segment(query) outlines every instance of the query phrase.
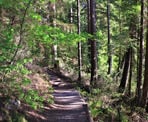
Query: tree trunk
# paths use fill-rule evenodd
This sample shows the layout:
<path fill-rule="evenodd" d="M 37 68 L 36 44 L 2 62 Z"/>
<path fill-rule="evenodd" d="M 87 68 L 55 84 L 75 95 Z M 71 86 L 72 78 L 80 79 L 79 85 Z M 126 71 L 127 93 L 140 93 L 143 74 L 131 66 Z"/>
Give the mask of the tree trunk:
<path fill-rule="evenodd" d="M 129 47 L 127 52 L 125 56 L 125 63 L 122 77 L 120 87 L 119 85 L 119 90 L 120 92 L 124 92 L 127 80 L 127 78 L 129 78 L 128 82 L 129 80 L 129 89 L 128 89 L 130 93 L 131 85 L 132 73 L 132 69 L 129 70 L 130 67 L 131 68 L 132 68 L 132 59 L 131 61 L 132 57 L 131 59 L 132 55 L 132 48 L 130 44 L 129 43 Z M 129 33 L 130 39 L 134 39 L 136 36 L 137 29 L 136 26 L 137 21 L 136 23 L 137 17 L 137 16 L 133 14 L 133 15 L 130 20 Z M 135 4 L 137 5 L 137 1 L 134 2 L 136 2 Z M 131 67 L 130 66 L 131 63 L 131 65 Z"/>
<path fill-rule="evenodd" d="M 71 25 L 73 22 L 73 18 L 74 17 L 73 13 L 74 15 L 73 10 L 73 6 L 71 2 L 71 4 L 69 16 L 69 21 Z M 71 26 L 70 28 L 70 33 L 74 32 L 73 31 L 73 28 Z"/>
<path fill-rule="evenodd" d="M 95 85 L 95 83 L 97 79 L 97 49 L 96 40 L 94 36 L 91 40 L 91 84 L 94 85 Z M 96 29 L 96 8 L 95 10 L 96 6 L 96 2 L 95 0 L 91 0 L 90 3 L 90 34 L 94 35 L 95 37 Z"/>
<path fill-rule="evenodd" d="M 139 60 L 138 73 L 138 77 L 137 81 L 138 79 L 137 84 L 137 103 L 139 104 L 140 103 L 141 93 L 142 89 L 141 88 L 142 84 L 143 68 L 142 69 L 143 65 L 143 56 L 144 52 L 143 54 L 144 50 L 144 37 L 143 39 L 144 35 L 144 26 L 143 22 L 144 14 L 144 0 L 141 0 L 141 11 L 140 26 L 140 40 L 139 55 Z"/>
<path fill-rule="evenodd" d="M 130 63 L 131 49 L 131 48 L 130 46 L 127 50 L 127 51 L 125 55 L 125 62 L 122 76 L 121 81 L 119 87 L 119 92 L 123 93 L 125 89 L 126 84 L 128 76 Z"/>
<path fill-rule="evenodd" d="M 51 19 L 50 20 L 51 26 L 56 27 L 56 6 L 55 1 L 53 2 L 51 2 L 49 7 L 50 7 L 51 14 L 50 17 Z M 59 70 L 59 62 L 57 58 L 58 57 L 57 54 L 58 56 L 57 51 L 58 47 L 55 43 L 52 47 L 52 53 L 53 51 L 52 57 L 53 65 L 55 69 Z M 54 41 L 56 40 L 55 36 L 54 39 L 53 37 Z"/>
<path fill-rule="evenodd" d="M 18 53 L 20 47 L 23 40 L 23 36 L 24 30 L 23 31 L 25 20 L 25 18 L 28 10 L 31 4 L 32 0 L 29 0 L 27 4 L 27 7 L 26 7 L 21 21 L 20 24 L 19 39 L 19 43 L 18 41 L 17 47 L 12 58 L 11 59 L 10 63 L 11 65 L 15 63 L 15 59 Z"/>
<path fill-rule="evenodd" d="M 87 31 L 89 34 L 91 30 L 90 31 L 91 26 L 90 22 L 91 24 L 90 11 L 90 0 L 87 0 L 87 22 L 88 26 Z M 91 41 L 92 40 L 88 39 L 88 60 L 91 65 Z M 89 64 L 87 67 L 87 72 L 90 73 L 91 73 L 91 68 Z"/>
<path fill-rule="evenodd" d="M 91 23 L 90 25 L 91 20 L 90 13 L 90 0 L 87 0 L 87 17 L 88 29 L 87 30 L 89 34 L 91 30 Z"/>
<path fill-rule="evenodd" d="M 141 102 L 141 106 L 144 107 L 145 107 L 147 99 L 148 93 L 148 6 L 147 8 L 147 21 L 146 19 L 147 23 L 147 27 L 146 38 L 146 50 L 145 63 L 145 67 L 144 78 L 143 89 Z"/>
<path fill-rule="evenodd" d="M 111 46 L 111 42 L 110 29 L 110 0 L 107 0 L 107 21 L 108 29 L 107 27 L 108 31 L 108 74 L 111 74 L 112 68 L 112 57 Z"/>
<path fill-rule="evenodd" d="M 125 54 L 122 56 L 120 51 L 119 55 L 120 53 L 119 57 L 118 62 L 117 74 L 116 78 L 116 82 L 118 82 L 119 81 L 122 74 L 123 68 L 124 70 L 125 58 Z"/>
<path fill-rule="evenodd" d="M 70 17 L 69 15 L 70 19 L 70 23 L 73 23 L 73 6 L 71 4 L 70 11 L 70 15 L 69 13 Z"/>
<path fill-rule="evenodd" d="M 117 73 L 117 78 L 120 77 L 121 73 L 121 69 L 123 69 L 124 61 L 124 56 L 122 56 L 122 52 L 121 45 L 120 46 L 118 58 L 118 66 L 117 70 L 118 74 Z M 122 19 L 121 14 L 121 8 L 122 7 L 120 7 L 119 12 L 119 34 L 123 33 L 122 32 L 122 20 L 121 17 Z M 122 6 L 122 2 L 120 0 L 120 4 L 121 5 L 119 6 Z"/>
<path fill-rule="evenodd" d="M 82 55 L 81 48 L 81 42 L 82 41 L 78 42 L 78 79 L 81 83 L 81 77 L 82 63 L 82 57 L 81 53 Z M 80 0 L 77 0 L 77 22 L 78 26 L 77 24 L 78 28 L 78 33 L 79 35 L 81 31 L 80 24 L 81 26 L 80 21 Z"/>
<path fill-rule="evenodd" d="M 131 46 L 131 48 L 130 52 L 131 50 L 130 55 L 131 53 L 130 58 L 130 67 L 129 74 L 128 87 L 128 96 L 131 96 L 131 86 L 132 78 L 132 74 L 133 60 L 133 50 Z"/>

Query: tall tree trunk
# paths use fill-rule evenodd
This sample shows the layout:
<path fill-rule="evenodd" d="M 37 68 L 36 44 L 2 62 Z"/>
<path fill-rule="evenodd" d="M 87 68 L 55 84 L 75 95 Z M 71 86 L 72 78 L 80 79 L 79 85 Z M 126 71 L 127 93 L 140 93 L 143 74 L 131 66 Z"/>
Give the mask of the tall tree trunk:
<path fill-rule="evenodd" d="M 82 41 L 78 42 L 78 79 L 81 83 L 81 77 L 82 63 L 82 57 L 81 52 L 82 54 L 81 49 L 81 42 Z M 80 21 L 80 0 L 77 0 L 77 22 L 78 26 L 77 24 L 78 28 L 78 33 L 79 35 L 81 31 L 80 24 L 81 26 Z"/>
<path fill-rule="evenodd" d="M 97 49 L 96 40 L 94 36 L 91 40 L 91 83 L 93 86 L 96 82 L 97 78 Z M 90 3 L 90 34 L 94 35 L 95 37 L 96 29 L 96 2 L 95 0 L 91 0 Z"/>
<path fill-rule="evenodd" d="M 73 6 L 71 4 L 70 11 L 70 17 L 69 15 L 70 19 L 70 23 L 73 23 Z"/>
<path fill-rule="evenodd" d="M 127 81 L 129 70 L 130 62 L 131 52 L 131 48 L 130 46 L 127 50 L 127 51 L 125 55 L 125 62 L 122 76 L 121 81 L 119 87 L 119 92 L 123 93 L 124 92 Z"/>
<path fill-rule="evenodd" d="M 54 64 L 54 68 L 58 69 L 59 65 L 59 63 L 57 59 L 57 44 L 53 45 L 54 56 L 53 54 L 54 58 L 53 56 Z M 53 5 L 54 3 L 53 8 L 54 15 L 52 16 L 54 16 L 53 21 L 53 27 L 56 27 L 56 5 L 54 1 Z"/>
<path fill-rule="evenodd" d="M 57 44 L 54 44 L 52 48 L 53 50 L 53 60 L 52 58 L 53 62 L 53 65 L 55 69 L 59 70 L 59 62 L 57 58 L 58 56 L 57 57 L 58 53 L 57 55 L 58 50 L 57 52 L 58 47 Z M 55 1 L 52 3 L 51 4 L 52 18 L 52 22 L 51 23 L 53 27 L 56 27 L 56 6 Z M 54 38 L 54 42 L 56 40 L 55 36 Z"/>
<path fill-rule="evenodd" d="M 108 32 L 108 74 L 111 74 L 112 68 L 112 57 L 111 46 L 111 42 L 110 29 L 110 0 L 107 0 L 107 18 Z"/>
<path fill-rule="evenodd" d="M 69 15 L 69 21 L 71 25 L 73 22 L 73 13 L 74 15 L 73 10 L 73 6 L 71 2 L 71 5 Z M 71 26 L 70 28 L 70 33 L 74 32 L 73 31 L 73 28 Z"/>
<path fill-rule="evenodd" d="M 90 0 L 87 0 L 87 26 L 88 24 L 87 32 L 90 33 L 91 29 L 90 31 L 91 26 L 90 22 L 91 24 L 90 10 Z M 91 65 L 91 41 L 92 40 L 88 39 L 88 60 Z M 90 73 L 91 73 L 91 68 L 89 64 L 87 67 L 87 72 Z"/>
<path fill-rule="evenodd" d="M 90 10 L 90 0 L 87 0 L 87 20 L 88 26 L 87 30 L 89 34 L 91 30 L 91 23 L 90 25 L 91 21 Z"/>
<path fill-rule="evenodd" d="M 122 56 L 122 51 L 121 47 L 123 46 L 120 45 L 119 49 L 118 60 L 117 74 L 118 72 L 116 81 L 118 81 L 119 77 L 120 79 L 121 73 L 122 68 L 123 70 L 124 62 L 125 60 L 123 59 L 125 59 L 123 55 Z M 121 8 L 120 6 L 119 13 L 119 34 L 123 33 L 122 32 L 122 19 L 121 12 Z M 121 0 L 119 5 L 122 6 L 122 2 Z"/>
<path fill-rule="evenodd" d="M 147 23 L 147 27 L 146 38 L 146 50 L 145 63 L 145 67 L 144 78 L 143 89 L 141 102 L 141 106 L 145 107 L 148 95 L 148 5 L 147 7 L 147 21 L 146 19 Z M 147 1 L 148 3 L 148 0 Z"/>
<path fill-rule="evenodd" d="M 138 70 L 139 68 L 138 73 L 138 77 L 137 81 L 138 79 L 137 84 L 137 103 L 139 104 L 140 103 L 141 93 L 142 80 L 143 68 L 142 69 L 143 65 L 143 56 L 144 52 L 143 54 L 144 50 L 143 52 L 144 48 L 144 37 L 143 39 L 144 35 L 144 26 L 143 22 L 144 14 L 144 0 L 141 0 L 141 11 L 140 26 L 140 40 L 139 55 L 139 63 Z"/>

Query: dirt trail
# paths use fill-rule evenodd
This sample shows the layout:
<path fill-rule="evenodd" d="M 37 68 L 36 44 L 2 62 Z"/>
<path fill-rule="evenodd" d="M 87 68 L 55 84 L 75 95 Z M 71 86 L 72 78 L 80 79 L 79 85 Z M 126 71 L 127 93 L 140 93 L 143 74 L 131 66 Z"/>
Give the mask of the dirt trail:
<path fill-rule="evenodd" d="M 52 109 L 48 110 L 49 109 L 45 110 L 48 112 L 45 112 L 49 115 L 48 118 L 48 122 L 91 122 L 90 116 L 88 110 L 87 104 L 86 103 L 82 98 L 77 90 L 74 89 L 72 84 L 65 81 L 60 78 L 53 73 L 49 71 L 50 79 L 51 84 L 52 84 L 54 89 L 54 93 L 53 94 L 55 103 L 52 105 Z"/>
<path fill-rule="evenodd" d="M 92 122 L 90 118 L 90 117 L 87 104 L 82 98 L 80 94 L 77 90 L 74 89 L 74 84 L 70 82 L 70 79 L 60 74 L 56 73 L 51 70 L 47 70 L 48 74 L 50 78 L 50 83 L 54 89 L 53 95 L 54 99 L 54 104 L 50 105 L 45 103 L 44 108 L 43 106 L 42 110 L 33 110 L 29 108 L 25 107 L 24 108 L 27 114 L 26 119 L 27 117 L 28 122 Z M 43 88 L 42 90 L 44 90 Z"/>

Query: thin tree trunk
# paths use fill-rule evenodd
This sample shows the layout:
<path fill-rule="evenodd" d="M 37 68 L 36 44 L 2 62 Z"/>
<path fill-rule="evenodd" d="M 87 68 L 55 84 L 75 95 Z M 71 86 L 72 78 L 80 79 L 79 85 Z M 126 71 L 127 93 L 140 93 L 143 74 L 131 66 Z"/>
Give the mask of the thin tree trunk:
<path fill-rule="evenodd" d="M 132 75 L 133 61 L 133 51 L 131 46 L 131 48 L 130 52 L 131 50 L 130 55 L 131 53 L 130 58 L 130 67 L 129 74 L 128 87 L 128 95 L 131 96 L 131 85 L 132 79 Z"/>
<path fill-rule="evenodd" d="M 57 52 L 58 48 L 57 44 L 54 44 L 52 48 L 53 52 L 53 60 L 52 58 L 54 68 L 58 70 L 59 70 L 59 68 L 58 55 L 57 53 L 58 51 Z M 51 18 L 51 23 L 53 27 L 56 27 L 56 5 L 54 0 L 54 2 L 49 4 L 51 4 L 50 8 L 51 6 L 50 10 L 51 8 L 52 16 L 51 14 L 52 20 Z M 54 42 L 56 40 L 55 36 L 54 38 Z"/>
<path fill-rule="evenodd" d="M 95 85 L 97 78 L 97 50 L 96 39 L 92 38 L 94 39 L 91 39 L 91 84 L 94 85 Z M 95 11 L 96 5 L 96 1 L 95 0 L 91 0 L 90 3 L 90 21 L 91 19 L 90 24 L 90 30 L 92 31 L 89 33 L 95 36 L 96 30 L 96 9 Z"/>
<path fill-rule="evenodd" d="M 27 11 L 29 8 L 32 1 L 33 0 L 30 0 L 27 5 L 27 6 L 23 15 L 23 17 L 20 24 L 20 29 L 19 36 L 20 36 L 18 44 L 13 56 L 11 60 L 10 64 L 13 64 L 15 61 L 16 56 L 19 50 L 19 48 L 22 42 L 23 38 L 23 31 L 24 33 L 23 27 L 25 22 L 25 18 L 27 13 Z"/>
<path fill-rule="evenodd" d="M 143 22 L 144 14 L 144 0 L 141 0 L 141 12 L 140 27 L 140 41 L 139 56 L 139 63 L 138 70 L 139 68 L 138 74 L 137 89 L 137 102 L 139 105 L 140 102 L 142 88 L 141 90 L 142 83 L 142 80 L 143 68 L 142 69 L 143 65 L 143 56 L 144 52 L 143 54 L 144 50 L 144 37 L 143 39 L 144 35 L 144 26 Z"/>
<path fill-rule="evenodd" d="M 73 23 L 73 6 L 71 4 L 70 11 L 70 23 Z"/>
<path fill-rule="evenodd" d="M 78 42 L 78 79 L 81 83 L 81 78 L 82 64 L 82 57 L 81 53 L 82 55 L 81 46 L 81 42 L 82 41 Z M 81 26 L 80 21 L 80 0 L 77 0 L 77 22 L 78 26 L 77 24 L 78 28 L 78 33 L 79 35 L 81 31 L 80 24 Z"/>
<path fill-rule="evenodd" d="M 119 34 L 121 34 L 122 30 L 122 23 L 121 20 L 122 22 L 121 15 L 121 7 L 119 10 Z M 120 68 L 121 65 L 121 60 L 122 62 L 121 58 L 122 60 L 121 49 L 121 45 L 120 48 L 118 61 L 118 70 L 117 70 L 119 73 L 121 66 Z M 120 3 L 120 6 L 123 6 L 121 4 L 123 3 Z"/>
<path fill-rule="evenodd" d="M 58 58 L 57 53 L 57 48 L 58 50 L 57 45 L 58 44 L 53 45 L 54 57 L 53 61 L 54 59 L 54 68 L 58 69 L 59 68 L 59 64 L 57 60 L 57 56 Z M 54 3 L 53 8 L 54 15 L 52 16 L 54 16 L 53 21 L 53 27 L 56 27 L 56 5 L 54 1 L 53 5 Z"/>
<path fill-rule="evenodd" d="M 88 27 L 88 31 L 87 29 L 88 33 L 90 33 L 91 29 L 91 24 L 89 23 L 91 23 L 90 10 L 90 0 L 87 0 L 87 17 L 88 21 L 87 19 Z"/>
<path fill-rule="evenodd" d="M 73 10 L 73 6 L 71 2 L 71 4 L 69 16 L 69 21 L 71 25 L 73 22 L 73 13 L 74 15 Z M 73 31 L 73 28 L 71 26 L 70 28 L 70 33 L 74 32 Z"/>
<path fill-rule="evenodd" d="M 90 22 L 91 24 L 90 11 L 90 0 L 87 0 L 87 22 L 88 26 L 87 31 L 89 34 L 91 30 L 91 26 Z M 88 60 L 91 65 L 91 41 L 92 40 L 88 39 Z M 87 67 L 87 72 L 90 73 L 91 73 L 91 69 L 90 71 L 91 68 L 89 64 Z"/>
<path fill-rule="evenodd" d="M 110 29 L 110 0 L 107 0 L 107 21 L 108 29 L 107 27 L 108 33 L 108 74 L 111 74 L 112 68 L 112 59 L 111 46 L 111 42 Z"/>

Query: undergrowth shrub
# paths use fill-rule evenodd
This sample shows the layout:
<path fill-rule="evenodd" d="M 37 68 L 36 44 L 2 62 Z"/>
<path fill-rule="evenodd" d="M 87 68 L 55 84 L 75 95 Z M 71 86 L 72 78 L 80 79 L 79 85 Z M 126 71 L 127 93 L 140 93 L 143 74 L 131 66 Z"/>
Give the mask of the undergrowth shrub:
<path fill-rule="evenodd" d="M 42 93 L 41 95 L 41 90 L 36 89 L 32 88 L 32 79 L 29 78 L 28 75 L 32 75 L 37 73 L 42 79 L 42 81 L 43 81 L 48 84 L 48 82 L 45 76 L 45 72 L 43 72 L 40 74 L 36 72 L 32 72 L 32 70 L 27 68 L 24 64 L 28 63 L 29 61 L 31 64 L 32 60 L 30 59 L 25 59 L 20 61 L 19 61 L 14 64 L 0 70 L 0 71 L 4 73 L 0 76 L 4 79 L 0 79 L 0 105 L 2 109 L 0 109 L 0 113 L 4 114 L 3 115 L 3 119 L 7 121 L 18 122 L 22 122 L 20 121 L 26 122 L 24 115 L 18 112 L 21 108 L 22 103 L 28 104 L 32 109 L 41 109 L 44 104 L 44 102 L 49 103 L 47 104 L 53 103 L 53 98 L 51 94 L 53 90 L 51 86 L 49 85 L 47 86 L 46 93 Z M 50 94 L 47 96 L 45 96 L 45 94 Z"/>

